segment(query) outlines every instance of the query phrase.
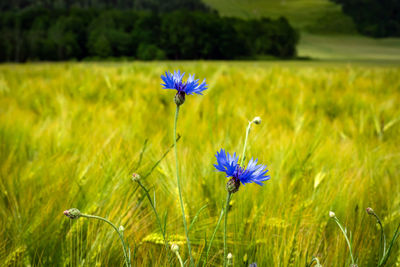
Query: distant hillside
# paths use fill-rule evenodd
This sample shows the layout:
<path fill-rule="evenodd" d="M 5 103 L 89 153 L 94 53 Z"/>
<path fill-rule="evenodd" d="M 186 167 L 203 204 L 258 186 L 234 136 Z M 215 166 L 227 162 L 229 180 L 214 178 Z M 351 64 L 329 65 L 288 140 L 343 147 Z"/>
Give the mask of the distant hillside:
<path fill-rule="evenodd" d="M 224 16 L 231 16 L 245 18 L 256 18 L 264 16 L 275 18 L 282 16 L 286 17 L 294 27 L 306 32 L 315 33 L 337 33 L 344 34 L 356 32 L 354 23 L 350 17 L 344 14 L 341 10 L 341 6 L 328 0 L 203 0 L 204 3 L 217 10 Z"/>
<path fill-rule="evenodd" d="M 385 38 L 377 40 L 372 38 L 362 36 L 357 32 L 356 27 L 352 19 L 343 13 L 340 5 L 336 4 L 329 0 L 201 0 L 206 4 L 215 9 L 223 16 L 229 16 L 245 18 L 247 19 L 252 18 L 267 17 L 276 18 L 282 16 L 286 17 L 292 26 L 300 30 L 300 42 L 296 49 L 299 56 L 322 60 L 365 61 L 378 61 L 387 62 L 400 60 L 400 38 Z"/>

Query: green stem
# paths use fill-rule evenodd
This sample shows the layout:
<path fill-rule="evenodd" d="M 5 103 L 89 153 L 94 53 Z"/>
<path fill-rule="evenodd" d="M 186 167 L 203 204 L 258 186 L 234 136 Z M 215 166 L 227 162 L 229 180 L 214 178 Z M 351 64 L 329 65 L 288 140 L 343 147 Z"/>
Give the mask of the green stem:
<path fill-rule="evenodd" d="M 240 166 L 244 166 L 243 165 L 245 154 L 247 143 L 249 133 L 251 128 L 251 123 L 252 125 L 253 121 L 250 121 L 248 124 L 247 128 L 246 129 L 246 134 L 245 139 L 244 146 L 241 158 L 240 165 Z"/>
<path fill-rule="evenodd" d="M 353 265 L 355 265 L 354 257 L 353 257 L 351 244 L 349 240 L 345 230 L 343 228 L 343 226 L 342 226 L 337 218 L 338 217 L 334 217 L 335 222 L 337 223 L 343 234 L 344 235 L 349 248 L 352 264 Z"/>
<path fill-rule="evenodd" d="M 376 219 L 378 224 L 379 224 L 381 232 L 380 241 L 380 246 L 381 250 L 383 247 L 382 259 L 385 256 L 386 252 L 386 238 L 384 232 L 383 226 L 380 219 L 376 213 L 374 211 L 372 214 Z"/>
<path fill-rule="evenodd" d="M 229 204 L 231 196 L 232 193 L 228 192 L 227 195 L 226 203 L 225 208 L 224 225 L 224 256 L 223 265 L 224 267 L 226 266 L 227 250 L 227 224 L 228 212 Z"/>
<path fill-rule="evenodd" d="M 153 210 L 156 216 L 156 219 L 164 239 L 166 250 L 168 250 L 168 244 L 166 238 L 165 231 L 162 224 L 155 206 L 149 194 L 149 192 L 145 186 L 139 181 L 141 180 L 137 180 L 137 182 L 145 192 L 146 194 L 147 199 L 148 199 Z"/>
<path fill-rule="evenodd" d="M 188 232 L 187 224 L 186 220 L 184 207 L 181 190 L 180 180 L 179 176 L 178 161 L 177 145 L 176 141 L 177 137 L 176 133 L 178 116 L 179 114 L 179 107 L 177 104 L 176 110 L 174 124 L 174 143 L 175 155 L 176 169 L 176 173 L 178 189 L 179 196 L 181 209 L 183 222 L 188 248 L 189 255 L 191 264 L 193 267 L 194 263 L 191 251 L 191 247 Z"/>
<path fill-rule="evenodd" d="M 214 239 L 217 231 L 222 220 L 222 219 L 224 212 L 224 208 L 222 208 L 221 213 L 218 220 L 217 224 L 214 231 L 212 235 L 207 249 L 206 256 L 206 264 L 208 260 L 208 256 Z"/>
<path fill-rule="evenodd" d="M 380 261 L 378 265 L 380 267 L 385 265 L 390 255 L 391 251 L 392 248 L 395 242 L 400 235 L 400 231 L 399 233 L 400 228 L 400 224 L 399 224 L 395 232 L 387 250 L 385 254 Z"/>
<path fill-rule="evenodd" d="M 226 266 L 227 248 L 227 232 L 227 224 L 228 210 L 229 204 L 231 197 L 232 193 L 228 192 L 227 195 L 227 197 L 225 209 L 224 228 L 224 256 L 223 265 L 224 267 Z M 245 155 L 249 133 L 251 128 L 251 123 L 252 125 L 253 121 L 250 121 L 246 129 L 246 133 L 244 145 L 242 155 L 240 161 L 240 166 L 243 166 Z"/>
<path fill-rule="evenodd" d="M 183 267 L 184 267 L 184 265 L 181 257 L 179 253 L 180 252 L 175 252 L 176 255 L 180 263 L 180 266 Z"/>
<path fill-rule="evenodd" d="M 128 254 L 127 245 L 126 245 L 122 234 L 114 224 L 108 220 L 104 218 L 98 216 L 85 214 L 81 214 L 81 217 L 91 218 L 100 220 L 105 222 L 112 226 L 112 227 L 118 234 L 122 244 L 124 253 L 125 261 L 127 267 L 130 267 L 131 265 Z"/>

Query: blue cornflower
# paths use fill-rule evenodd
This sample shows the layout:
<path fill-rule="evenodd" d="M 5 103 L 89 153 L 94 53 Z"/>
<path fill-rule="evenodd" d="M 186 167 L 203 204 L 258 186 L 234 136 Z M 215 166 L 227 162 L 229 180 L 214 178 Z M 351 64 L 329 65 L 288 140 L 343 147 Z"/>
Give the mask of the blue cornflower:
<path fill-rule="evenodd" d="M 248 183 L 255 183 L 262 186 L 264 181 L 270 180 L 270 176 L 265 174 L 268 172 L 267 166 L 257 164 L 258 160 L 253 160 L 253 158 L 249 161 L 246 168 L 242 167 L 238 164 L 239 158 L 235 153 L 231 155 L 225 152 L 226 151 L 222 149 L 215 155 L 217 159 L 217 164 L 214 164 L 215 168 L 219 171 L 226 173 L 226 177 L 232 177 L 227 184 L 227 190 L 231 193 L 238 191 L 241 182 L 244 185 Z"/>
<path fill-rule="evenodd" d="M 185 95 L 191 95 L 194 93 L 202 95 L 201 92 L 207 89 L 207 85 L 205 79 L 204 79 L 202 83 L 199 83 L 199 79 L 195 79 L 195 75 L 190 75 L 186 82 L 183 81 L 183 77 L 186 73 L 181 73 L 179 69 L 178 71 L 174 71 L 174 74 L 169 72 L 165 72 L 165 76 L 161 74 L 161 78 L 165 84 L 161 84 L 163 87 L 163 89 L 172 89 L 177 90 L 175 97 L 175 102 L 178 106 L 184 103 L 185 99 Z"/>

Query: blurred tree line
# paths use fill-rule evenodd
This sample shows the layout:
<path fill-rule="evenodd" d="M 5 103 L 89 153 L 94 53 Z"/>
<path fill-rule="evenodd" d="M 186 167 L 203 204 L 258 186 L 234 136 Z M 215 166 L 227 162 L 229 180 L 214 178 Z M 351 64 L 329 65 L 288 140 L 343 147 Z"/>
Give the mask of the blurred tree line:
<path fill-rule="evenodd" d="M 129 57 L 143 60 L 162 59 L 231 59 L 264 55 L 271 55 L 284 58 L 294 56 L 296 52 L 296 44 L 299 38 L 298 33 L 293 29 L 285 18 L 274 20 L 265 18 L 258 20 L 243 20 L 235 18 L 223 18 L 214 12 L 189 11 L 185 10 L 166 13 L 160 13 L 148 11 L 137 11 L 130 9 L 105 9 L 72 7 L 74 8 L 49 8 L 32 6 L 21 10 L 11 10 L 1 12 L 0 21 L 0 61 L 14 61 L 21 62 L 29 60 L 65 60 L 74 59 L 79 60 L 90 57 L 97 59 L 115 57 Z M 119 1 L 113 0 L 122 4 L 129 1 Z"/>
<path fill-rule="evenodd" d="M 49 9 L 82 8 L 103 8 L 124 9 L 147 10 L 158 12 L 168 12 L 180 9 L 203 11 L 208 12 L 212 10 L 200 0 L 10 0 L 0 0 L 0 11 L 13 10 L 18 10 L 30 7 L 41 7 Z"/>
<path fill-rule="evenodd" d="M 386 37 L 395 36 L 400 37 L 400 0 L 331 0 L 342 5 L 343 12 L 352 17 L 359 32 L 363 34 L 375 37 Z"/>

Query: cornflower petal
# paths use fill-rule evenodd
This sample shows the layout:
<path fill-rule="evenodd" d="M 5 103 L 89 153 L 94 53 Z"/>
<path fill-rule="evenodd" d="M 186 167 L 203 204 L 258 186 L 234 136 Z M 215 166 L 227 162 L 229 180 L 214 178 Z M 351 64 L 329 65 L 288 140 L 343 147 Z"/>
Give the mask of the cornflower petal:
<path fill-rule="evenodd" d="M 251 158 L 248 163 L 246 167 L 241 167 L 238 163 L 239 159 L 235 152 L 232 156 L 228 153 L 222 149 L 215 155 L 217 159 L 217 164 L 214 164 L 215 168 L 219 171 L 226 173 L 226 177 L 232 177 L 240 181 L 244 185 L 248 183 L 255 183 L 262 186 L 264 182 L 270 179 L 270 175 L 265 175 L 269 172 L 266 165 L 258 164 L 258 159 Z"/>

